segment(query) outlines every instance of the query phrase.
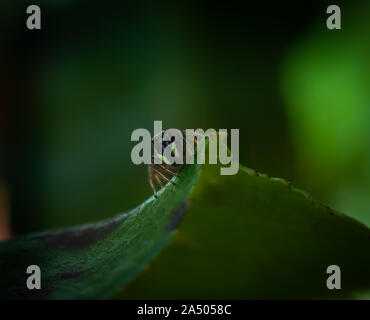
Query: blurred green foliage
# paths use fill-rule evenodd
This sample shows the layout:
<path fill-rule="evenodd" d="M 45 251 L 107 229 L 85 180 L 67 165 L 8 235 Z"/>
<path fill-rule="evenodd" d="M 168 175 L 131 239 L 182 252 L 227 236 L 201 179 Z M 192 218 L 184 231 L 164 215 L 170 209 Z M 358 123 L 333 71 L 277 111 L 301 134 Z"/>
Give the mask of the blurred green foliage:
<path fill-rule="evenodd" d="M 342 31 L 326 30 L 326 4 L 320 0 L 306 2 L 303 11 L 288 2 L 275 2 L 268 6 L 262 3 L 244 5 L 188 2 L 106 2 L 81 0 L 33 1 L 42 8 L 42 31 L 31 32 L 25 28 L 25 9 L 28 1 L 9 1 L 0 2 L 2 15 L 1 26 L 0 81 L 1 177 L 8 189 L 13 233 L 17 235 L 49 228 L 56 228 L 103 219 L 136 206 L 151 194 L 144 168 L 133 165 L 130 158 L 132 129 L 141 128 L 152 129 L 153 120 L 163 120 L 165 127 L 186 128 L 240 128 L 240 161 L 260 171 L 283 177 L 308 191 L 316 198 L 336 209 L 347 213 L 366 224 L 370 225 L 370 154 L 369 43 L 369 5 L 363 1 L 337 1 L 342 10 Z"/>
<path fill-rule="evenodd" d="M 284 299 L 351 298 L 362 290 L 370 289 L 370 254 L 369 229 L 356 221 L 337 212 L 333 212 L 325 206 L 317 202 L 313 203 L 310 195 L 289 185 L 285 180 L 260 174 L 256 176 L 256 171 L 242 167 L 237 175 L 229 176 L 219 176 L 219 167 L 214 165 L 205 165 L 191 195 L 191 204 L 174 239 L 145 272 L 128 285 L 117 298 L 136 299 Z M 326 286 L 327 275 L 325 269 L 334 262 L 342 269 L 342 290 L 328 290 Z"/>
<path fill-rule="evenodd" d="M 338 209 L 346 211 L 370 226 L 370 170 L 369 120 L 370 116 L 370 84 L 368 80 L 370 72 L 370 47 L 368 39 L 370 27 L 369 19 L 370 5 L 364 2 L 359 8 L 346 15 L 343 30 L 334 33 L 317 26 L 288 53 L 285 59 L 282 85 L 287 101 L 287 114 L 290 120 L 291 135 L 295 144 L 300 180 L 305 182 L 310 189 L 314 190 Z"/>

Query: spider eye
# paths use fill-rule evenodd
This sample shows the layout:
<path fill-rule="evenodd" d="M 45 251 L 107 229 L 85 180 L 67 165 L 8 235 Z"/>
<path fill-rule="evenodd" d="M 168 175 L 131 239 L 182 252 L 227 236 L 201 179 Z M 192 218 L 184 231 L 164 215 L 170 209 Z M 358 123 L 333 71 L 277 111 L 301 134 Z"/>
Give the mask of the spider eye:
<path fill-rule="evenodd" d="M 163 141 L 162 144 L 162 151 L 164 151 L 164 149 L 172 142 L 168 141 Z"/>

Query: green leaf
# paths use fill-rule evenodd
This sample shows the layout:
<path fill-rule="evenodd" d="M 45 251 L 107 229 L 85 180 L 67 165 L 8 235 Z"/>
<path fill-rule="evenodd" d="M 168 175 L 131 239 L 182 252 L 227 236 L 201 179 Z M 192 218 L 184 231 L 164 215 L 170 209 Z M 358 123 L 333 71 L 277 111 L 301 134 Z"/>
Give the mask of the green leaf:
<path fill-rule="evenodd" d="M 191 196 L 192 202 L 177 234 L 169 245 L 152 264 L 150 269 L 131 282 L 121 294 L 119 298 L 164 299 L 263 299 L 350 298 L 370 288 L 370 248 L 369 229 L 360 223 L 313 200 L 308 193 L 295 188 L 282 179 L 270 177 L 266 175 L 258 174 L 253 170 L 242 167 L 236 176 L 220 176 L 218 166 L 206 165 L 200 176 Z M 326 283 L 329 276 L 326 272 L 328 265 L 338 265 L 341 270 L 341 290 L 328 290 Z"/>
<path fill-rule="evenodd" d="M 58 231 L 31 234 L 16 238 L 0 244 L 0 299 L 64 299 L 105 298 L 113 295 L 129 280 L 146 268 L 148 264 L 168 242 L 187 208 L 190 191 L 198 176 L 199 170 L 199 165 L 188 165 L 184 169 L 178 179 L 175 187 L 169 184 L 159 191 L 157 201 L 152 197 L 132 211 L 117 216 L 106 221 Z M 41 270 L 41 290 L 28 290 L 26 286 L 27 277 L 26 270 L 29 265 L 38 265 Z"/>

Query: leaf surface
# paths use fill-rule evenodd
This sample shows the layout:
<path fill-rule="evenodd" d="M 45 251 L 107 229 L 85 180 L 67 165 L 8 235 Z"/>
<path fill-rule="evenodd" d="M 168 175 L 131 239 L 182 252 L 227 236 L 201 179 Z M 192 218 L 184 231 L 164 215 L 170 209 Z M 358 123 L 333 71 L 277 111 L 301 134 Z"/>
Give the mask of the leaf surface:
<path fill-rule="evenodd" d="M 313 200 L 309 194 L 293 187 L 284 180 L 257 173 L 253 170 L 241 166 L 238 174 L 233 176 L 220 176 L 218 166 L 206 165 L 200 176 L 191 196 L 192 202 L 175 238 L 153 263 L 152 268 L 135 279 L 120 296 L 122 298 L 163 299 L 273 299 L 350 298 L 354 295 L 370 288 L 370 248 L 369 229 L 362 224 Z M 328 290 L 326 283 L 330 275 L 326 273 L 328 265 L 338 265 L 341 270 L 341 290 Z"/>
<path fill-rule="evenodd" d="M 152 197 L 130 212 L 117 215 L 109 220 L 61 230 L 30 234 L 4 242 L 0 244 L 0 299 L 86 299 L 105 298 L 113 295 L 126 283 L 132 278 L 146 268 L 148 264 L 170 240 L 178 223 L 187 209 L 190 191 L 198 177 L 199 165 L 190 165 L 185 167 L 176 181 L 176 187 L 169 184 L 159 191 L 157 200 Z M 41 270 L 41 290 L 27 290 L 26 281 L 31 274 L 26 274 L 26 268 L 31 265 L 38 265 Z"/>

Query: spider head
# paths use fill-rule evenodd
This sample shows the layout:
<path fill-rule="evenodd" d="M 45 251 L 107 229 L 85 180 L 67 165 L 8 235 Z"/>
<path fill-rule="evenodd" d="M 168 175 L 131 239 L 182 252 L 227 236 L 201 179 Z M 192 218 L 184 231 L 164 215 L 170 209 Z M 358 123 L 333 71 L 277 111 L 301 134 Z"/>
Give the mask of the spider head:
<path fill-rule="evenodd" d="M 164 156 L 165 150 L 170 144 L 171 146 L 170 148 L 171 152 L 171 156 L 175 158 L 174 162 L 176 165 L 178 159 L 180 155 L 179 152 L 179 148 L 177 148 L 175 140 L 176 140 L 174 136 L 173 137 L 172 135 L 170 140 L 165 140 L 164 133 L 166 132 L 163 130 L 152 138 L 152 143 L 154 151 L 154 157 L 162 159 L 162 160 L 165 164 L 169 164 L 170 162 L 171 161 Z"/>

